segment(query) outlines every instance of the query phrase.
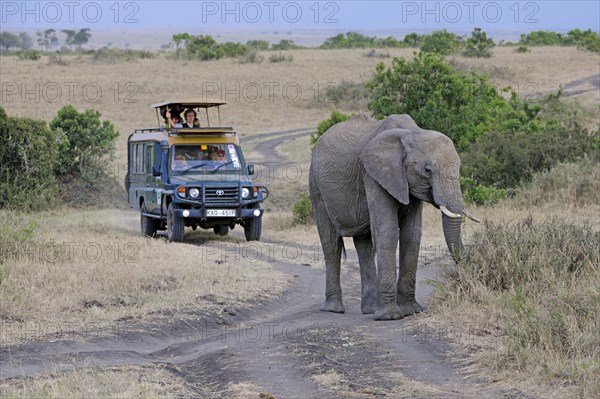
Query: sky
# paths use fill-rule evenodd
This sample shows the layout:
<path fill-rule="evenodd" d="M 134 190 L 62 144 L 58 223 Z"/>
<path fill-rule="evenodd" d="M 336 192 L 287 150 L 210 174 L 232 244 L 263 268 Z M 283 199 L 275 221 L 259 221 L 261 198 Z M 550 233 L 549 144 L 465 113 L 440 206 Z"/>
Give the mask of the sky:
<path fill-rule="evenodd" d="M 600 30 L 600 0 L 514 1 L 352 1 L 269 1 L 69 1 L 14 1 L 0 0 L 0 29 L 10 31 L 38 29 L 74 29 L 89 28 L 93 30 L 170 28 L 185 31 L 184 28 L 261 29 L 385 30 L 422 31 L 445 29 L 452 31 L 470 31 L 474 26 L 486 30 L 507 30 L 525 32 L 536 30 L 550 30 L 567 31 L 574 28 Z"/>

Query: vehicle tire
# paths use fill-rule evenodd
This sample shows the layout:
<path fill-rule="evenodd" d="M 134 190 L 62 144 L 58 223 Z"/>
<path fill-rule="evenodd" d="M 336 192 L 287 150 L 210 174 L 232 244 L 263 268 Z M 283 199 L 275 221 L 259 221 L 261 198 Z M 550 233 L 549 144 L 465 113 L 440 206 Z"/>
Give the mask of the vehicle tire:
<path fill-rule="evenodd" d="M 177 208 L 172 201 L 168 206 L 167 213 L 167 237 L 169 241 L 175 242 L 179 242 L 183 241 L 185 227 L 183 218 L 175 215 L 173 211 Z"/>
<path fill-rule="evenodd" d="M 222 236 L 227 236 L 229 232 L 229 226 L 225 225 L 218 225 L 213 228 L 215 235 Z"/>
<path fill-rule="evenodd" d="M 144 202 L 140 209 L 140 214 L 141 234 L 145 236 L 151 237 L 155 237 L 159 225 L 159 221 L 155 219 L 147 217 L 142 214 L 147 213 L 146 207 Z"/>
<path fill-rule="evenodd" d="M 245 236 L 247 241 L 259 241 L 260 239 L 262 227 L 262 216 L 251 219 L 247 219 L 244 228 Z"/>

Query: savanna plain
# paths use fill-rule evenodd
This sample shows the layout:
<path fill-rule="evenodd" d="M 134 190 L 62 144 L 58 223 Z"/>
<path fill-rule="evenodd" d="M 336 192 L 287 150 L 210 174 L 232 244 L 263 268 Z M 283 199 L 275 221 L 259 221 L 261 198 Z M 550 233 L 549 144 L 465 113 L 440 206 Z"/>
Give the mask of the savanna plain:
<path fill-rule="evenodd" d="M 249 245 L 238 227 L 226 237 L 217 237 L 210 231 L 186 231 L 185 243 L 170 243 L 162 238 L 151 239 L 140 236 L 138 211 L 128 208 L 124 188 L 93 209 L 64 206 L 50 211 L 29 213 L 0 210 L 3 230 L 20 254 L 0 263 L 0 335 L 3 357 L 11 357 L 11 346 L 100 340 L 130 334 L 175 331 L 182 324 L 197 326 L 200 320 L 227 324 L 228 317 L 242 317 L 278 303 L 296 288 L 298 276 L 274 264 L 283 263 L 324 271 L 316 226 L 297 222 L 292 210 L 301 193 L 307 193 L 311 146 L 309 134 L 284 139 L 266 151 L 259 146 L 270 137 L 261 134 L 313 128 L 336 108 L 347 113 L 368 111 L 366 97 L 333 103 L 326 96 L 327 89 L 349 82 L 364 83 L 371 79 L 378 61 L 390 65 L 392 57 L 413 58 L 413 49 L 388 49 L 389 58 L 366 57 L 367 50 L 303 50 L 283 52 L 294 59 L 288 62 L 243 64 L 231 59 L 204 62 L 170 59 L 163 54 L 151 59 L 95 61 L 86 56 L 63 56 L 32 61 L 0 56 L 0 81 L 16 89 L 16 93 L 3 92 L 1 105 L 10 116 L 25 116 L 50 121 L 61 107 L 70 103 L 80 110 L 91 108 L 100 111 L 119 131 L 111 173 L 121 186 L 127 167 L 126 139 L 135 128 L 156 126 L 157 119 L 151 104 L 164 100 L 199 96 L 220 97 L 229 102 L 221 111 L 223 122 L 236 128 L 247 160 L 257 165 L 257 179 L 270 188 L 260 243 Z M 507 397 L 596 397 L 600 392 L 600 270 L 599 259 L 600 201 L 600 169 L 590 160 L 577 164 L 564 164 L 538 175 L 508 198 L 489 206 L 469 206 L 484 222 L 464 224 L 465 243 L 482 248 L 472 267 L 458 271 L 446 251 L 437 209 L 425 206 L 421 265 L 435 264 L 438 272 L 428 280 L 427 310 L 401 322 L 421 338 L 414 345 L 428 345 L 426 331 L 438 352 L 458 370 L 454 384 L 472 384 L 474 388 L 462 392 L 403 372 L 411 362 L 382 370 L 373 366 L 385 384 L 365 377 L 364 385 L 355 385 L 357 357 L 373 355 L 373 362 L 386 357 L 365 343 L 370 332 L 362 325 L 355 331 L 341 329 L 340 337 L 315 346 L 298 344 L 294 350 L 304 376 L 329 397 L 462 397 L 464 393 L 486 392 Z M 76 370 L 60 370 L 47 363 L 46 372 L 0 380 L 0 397 L 274 397 L 255 380 L 224 379 L 222 371 L 203 370 L 206 375 L 196 383 L 176 366 L 153 362 L 105 366 L 74 361 Z M 600 56 L 571 47 L 535 47 L 523 55 L 508 47 L 497 47 L 490 59 L 447 58 L 457 69 L 487 74 L 499 88 L 511 85 L 520 97 L 537 98 L 566 86 L 564 99 L 582 125 L 594 130 L 600 126 L 600 89 L 588 78 L 599 75 Z M 533 259 L 532 241 L 511 241 L 511 236 L 530 237 L 538 229 L 546 229 L 547 248 L 535 259 L 540 269 L 531 276 L 531 289 L 540 292 L 539 303 L 563 303 L 553 311 L 525 299 L 527 295 L 507 283 L 500 297 L 480 283 L 483 267 L 512 276 L 511 247 L 524 247 L 517 257 Z M 585 271 L 585 281 L 577 280 L 580 275 L 542 267 L 544 262 L 558 253 L 568 253 L 574 263 L 563 265 Z M 579 238 L 595 250 L 579 252 L 574 248 L 562 226 L 585 226 L 589 234 Z M 517 342 L 531 340 L 554 346 L 558 336 L 566 350 L 543 354 L 543 344 L 515 350 Z M 473 273 L 471 286 L 443 282 L 443 273 Z M 535 324 L 549 318 L 556 328 L 543 332 Z M 595 304 L 587 316 L 578 315 L 578 306 Z M 356 261 L 353 266 L 342 267 L 342 273 L 357 276 Z M 358 291 L 344 294 L 359 297 L 359 285 L 350 285 Z M 345 240 L 349 253 L 353 252 L 352 240 Z M 324 295 L 324 279 L 316 289 Z M 391 321 L 376 328 L 393 328 Z M 568 296 L 573 299 L 565 304 L 559 299 Z M 564 278 L 562 285 L 547 283 Z M 314 298 L 315 310 L 323 298 Z M 256 367 L 267 367 L 268 358 Z"/>

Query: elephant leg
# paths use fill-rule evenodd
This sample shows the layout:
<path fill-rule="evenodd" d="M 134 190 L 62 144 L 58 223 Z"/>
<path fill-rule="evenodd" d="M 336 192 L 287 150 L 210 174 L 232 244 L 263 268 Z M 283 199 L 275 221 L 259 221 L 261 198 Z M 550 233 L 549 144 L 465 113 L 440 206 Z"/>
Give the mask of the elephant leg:
<path fill-rule="evenodd" d="M 392 197 L 376 182 L 366 174 L 364 180 L 370 217 L 371 229 L 377 257 L 377 304 L 374 316 L 375 320 L 390 320 L 399 319 L 403 317 L 397 305 L 397 298 L 396 253 L 399 237 L 398 212 L 399 206 L 396 200 Z"/>
<path fill-rule="evenodd" d="M 326 211 L 324 204 L 319 192 L 311 186 L 311 194 L 313 206 L 313 210 L 324 256 L 326 272 L 326 298 L 321 308 L 322 311 L 326 311 L 338 313 L 344 313 L 345 311 L 342 301 L 342 292 L 340 279 L 341 257 L 343 246 L 343 239 L 338 234 Z"/>
<path fill-rule="evenodd" d="M 422 232 L 422 210 L 423 206 L 421 201 L 411 198 L 411 203 L 400 225 L 399 252 L 399 272 L 397 288 L 397 302 L 401 313 L 405 316 L 420 312 L 424 309 L 416 300 L 415 293 L 417 268 Z"/>
<path fill-rule="evenodd" d="M 359 237 L 353 237 L 355 247 L 358 253 L 361 277 L 361 310 L 363 314 L 371 314 L 375 312 L 377 304 L 377 290 L 376 286 L 377 282 L 377 276 L 374 259 L 374 252 L 371 234 Z"/>

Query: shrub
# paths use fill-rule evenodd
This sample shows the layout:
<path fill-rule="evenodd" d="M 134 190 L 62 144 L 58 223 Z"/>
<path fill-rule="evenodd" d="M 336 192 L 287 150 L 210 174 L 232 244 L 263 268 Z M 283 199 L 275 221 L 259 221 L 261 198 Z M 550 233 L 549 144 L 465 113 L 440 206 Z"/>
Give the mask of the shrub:
<path fill-rule="evenodd" d="M 305 193 L 300 193 L 298 200 L 295 204 L 293 209 L 294 223 L 297 224 L 309 224 L 313 223 L 312 206 L 309 195 Z"/>
<path fill-rule="evenodd" d="M 529 48 L 526 46 L 518 46 L 515 50 L 515 52 L 520 53 L 525 53 L 530 52 Z"/>
<path fill-rule="evenodd" d="M 561 162 L 570 162 L 575 161 L 592 152 L 593 144 L 596 133 L 591 134 L 578 123 L 576 119 L 570 119 L 554 110 L 553 118 L 547 121 L 540 120 L 530 126 L 530 130 L 522 129 L 511 129 L 493 130 L 470 147 L 462 156 L 464 174 L 472 178 L 480 184 L 504 188 L 515 187 L 521 183 L 529 181 L 535 172 L 546 171 Z"/>
<path fill-rule="evenodd" d="M 240 64 L 257 63 L 261 63 L 264 59 L 264 57 L 260 54 L 256 48 L 252 49 L 251 49 L 246 53 L 238 59 Z"/>
<path fill-rule="evenodd" d="M 297 45 L 293 42 L 293 40 L 282 39 L 279 43 L 275 44 L 274 43 L 271 47 L 272 50 L 285 50 L 300 49 L 304 47 Z"/>
<path fill-rule="evenodd" d="M 107 171 L 107 161 L 111 159 L 114 153 L 114 143 L 118 133 L 109 121 L 100 121 L 100 112 L 89 109 L 80 114 L 73 106 L 68 105 L 60 109 L 56 117 L 50 123 L 51 128 L 63 134 L 65 139 L 59 149 L 61 162 L 57 164 L 56 171 L 57 175 L 64 179 L 70 179 L 74 177 L 81 177 L 87 180 L 93 180 Z"/>
<path fill-rule="evenodd" d="M 0 139 L 3 143 L 0 147 L 0 208 L 23 209 L 45 209 L 53 207 L 58 202 L 58 186 L 54 175 L 54 171 L 58 161 L 60 136 L 50 130 L 44 121 L 33 120 L 28 118 L 12 117 L 7 116 L 4 110 L 0 106 Z"/>
<path fill-rule="evenodd" d="M 146 50 L 138 50 L 114 48 L 103 47 L 97 50 L 89 50 L 85 53 L 92 56 L 92 61 L 97 62 L 106 62 L 110 63 L 119 62 L 129 62 L 138 59 L 150 59 L 155 57 L 155 54 Z"/>
<path fill-rule="evenodd" d="M 263 51 L 268 50 L 270 45 L 268 41 L 262 40 L 250 40 L 246 43 L 246 47 L 251 48 L 255 48 L 258 50 Z"/>
<path fill-rule="evenodd" d="M 223 50 L 223 56 L 226 57 L 238 57 L 242 56 L 248 52 L 248 47 L 245 46 L 240 43 L 229 42 L 225 42 L 221 46 Z"/>
<path fill-rule="evenodd" d="M 273 63 L 284 62 L 286 61 L 289 62 L 293 61 L 293 56 L 291 55 L 286 56 L 279 52 L 279 54 L 274 54 L 269 57 L 269 61 Z"/>
<path fill-rule="evenodd" d="M 381 38 L 365 36 L 359 33 L 353 32 L 348 32 L 344 34 L 342 33 L 329 38 L 319 47 L 323 49 L 338 49 L 361 48 L 366 48 L 373 47 L 377 48 L 386 47 L 405 47 L 408 45 L 400 41 L 399 41 L 393 37 Z"/>
<path fill-rule="evenodd" d="M 495 204 L 502 199 L 506 198 L 508 192 L 504 189 L 478 184 L 473 179 L 462 176 L 460 178 L 461 188 L 464 199 L 468 202 L 480 205 L 491 205 Z"/>
<path fill-rule="evenodd" d="M 577 226 L 554 219 L 535 224 L 529 217 L 514 224 L 505 225 L 486 223 L 482 229 L 475 232 L 457 267 L 446 275 L 445 281 L 431 303 L 432 309 L 439 309 L 455 321 L 452 309 L 461 309 L 460 312 L 483 312 L 476 318 L 487 320 L 494 324 L 484 327 L 490 334 L 490 327 L 498 341 L 488 350 L 486 365 L 493 369 L 510 372 L 517 379 L 517 371 L 523 372 L 523 378 L 529 381 L 532 376 L 544 380 L 550 379 L 557 385 L 569 380 L 569 388 L 576 397 L 597 397 L 600 393 L 600 354 L 597 349 L 600 345 L 600 320 L 597 315 L 600 298 L 597 289 L 600 284 L 600 233 L 587 226 Z"/>
<path fill-rule="evenodd" d="M 479 28 L 475 28 L 471 35 L 471 37 L 467 39 L 465 51 L 464 50 L 463 55 L 469 57 L 484 58 L 488 58 L 492 56 L 491 48 L 495 46 L 495 45 L 492 39 L 487 37 L 487 34 Z"/>
<path fill-rule="evenodd" d="M 323 135 L 329 128 L 338 123 L 348 120 L 352 116 L 345 114 L 341 113 L 337 111 L 332 111 L 330 118 L 327 119 L 320 122 L 317 127 L 317 132 L 311 136 L 311 145 L 313 145 L 318 141 L 319 137 Z"/>
<path fill-rule="evenodd" d="M 563 44 L 563 38 L 562 34 L 556 32 L 550 31 L 533 31 L 528 34 L 521 34 L 519 44 L 535 46 L 540 45 L 558 45 Z"/>
<path fill-rule="evenodd" d="M 31 60 L 36 61 L 41 59 L 41 51 L 37 50 L 33 49 L 35 50 L 30 50 L 18 51 L 17 54 L 18 59 L 25 60 Z"/>
<path fill-rule="evenodd" d="M 443 55 L 449 55 L 455 53 L 459 48 L 461 44 L 461 38 L 454 33 L 444 30 L 440 31 L 435 31 L 428 35 L 423 35 L 420 48 L 422 52 L 433 53 Z"/>
<path fill-rule="evenodd" d="M 212 36 L 208 35 L 200 35 L 198 36 L 190 36 L 186 39 L 185 44 L 186 55 L 188 59 L 210 60 L 215 59 L 221 59 L 224 55 L 224 48 L 216 42 Z"/>
<path fill-rule="evenodd" d="M 467 149 L 470 144 L 496 126 L 502 117 L 508 117 L 511 112 L 511 105 L 501 97 L 495 86 L 488 83 L 487 77 L 474 74 L 466 75 L 456 70 L 443 60 L 442 56 L 429 53 L 418 53 L 412 61 L 394 58 L 390 68 L 386 68 L 383 63 L 377 65 L 374 79 L 366 86 L 372 95 L 368 106 L 376 118 L 383 118 L 392 114 L 409 114 L 419 126 L 445 133 L 452 139 L 459 150 Z M 526 113 L 509 116 L 527 119 L 530 115 Z"/>

